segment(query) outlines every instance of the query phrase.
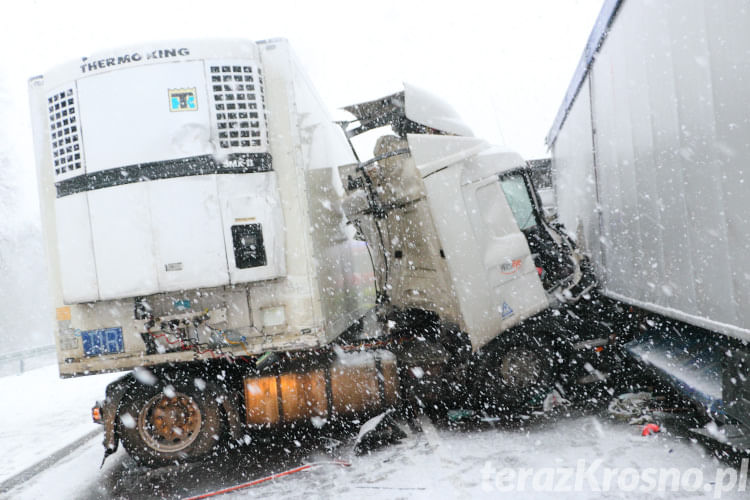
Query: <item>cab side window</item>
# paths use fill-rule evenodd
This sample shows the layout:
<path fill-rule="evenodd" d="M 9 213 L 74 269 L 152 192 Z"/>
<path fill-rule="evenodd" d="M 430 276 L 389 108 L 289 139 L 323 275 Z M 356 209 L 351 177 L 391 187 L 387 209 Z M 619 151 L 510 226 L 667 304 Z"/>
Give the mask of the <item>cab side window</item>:
<path fill-rule="evenodd" d="M 497 181 L 493 181 L 486 185 L 481 187 L 476 190 L 476 197 L 480 214 L 483 222 L 480 232 L 490 237 L 503 237 L 516 231 L 509 213 L 507 205 L 503 202 L 503 194 Z"/>
<path fill-rule="evenodd" d="M 501 179 L 501 185 L 509 205 L 520 230 L 523 231 L 535 227 L 537 223 L 534 210 L 534 206 L 530 196 L 524 179 L 522 175 L 512 175 Z"/>

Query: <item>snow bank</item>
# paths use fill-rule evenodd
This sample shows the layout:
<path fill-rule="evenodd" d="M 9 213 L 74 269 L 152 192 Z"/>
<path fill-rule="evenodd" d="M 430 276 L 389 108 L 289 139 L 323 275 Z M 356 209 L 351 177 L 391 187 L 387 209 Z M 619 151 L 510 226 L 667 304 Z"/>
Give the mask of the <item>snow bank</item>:
<path fill-rule="evenodd" d="M 0 394 L 3 410 L 0 414 L 0 449 L 3 453 L 0 463 L 0 482 L 18 473 L 54 453 L 97 427 L 91 420 L 90 409 L 97 399 L 103 399 L 106 385 L 122 373 L 89 376 L 72 379 L 59 379 L 56 365 L 29 371 L 19 375 L 0 378 Z"/>

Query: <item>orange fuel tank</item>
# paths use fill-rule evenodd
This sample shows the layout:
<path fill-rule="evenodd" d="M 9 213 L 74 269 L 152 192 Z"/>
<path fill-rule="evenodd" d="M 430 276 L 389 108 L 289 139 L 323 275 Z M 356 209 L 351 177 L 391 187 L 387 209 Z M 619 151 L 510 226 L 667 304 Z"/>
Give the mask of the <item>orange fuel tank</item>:
<path fill-rule="evenodd" d="M 387 351 L 368 351 L 341 354 L 329 365 L 301 372 L 293 372 L 267 376 L 246 378 L 244 382 L 245 390 L 246 422 L 252 425 L 271 426 L 314 418 L 333 418 L 381 411 L 397 403 L 399 382 L 395 355 Z"/>

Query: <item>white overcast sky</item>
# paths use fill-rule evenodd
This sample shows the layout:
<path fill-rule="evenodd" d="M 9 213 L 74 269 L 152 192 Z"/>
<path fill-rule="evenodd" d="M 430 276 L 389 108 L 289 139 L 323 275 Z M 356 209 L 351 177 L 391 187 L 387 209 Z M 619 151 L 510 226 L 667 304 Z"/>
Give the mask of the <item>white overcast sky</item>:
<path fill-rule="evenodd" d="M 382 0 L 375 2 L 182 0 L 176 1 L 37 0 L 11 3 L 3 0 L 0 21 L 0 150 L 11 159 L 10 172 L 3 172 L 3 181 L 18 193 L 18 218 L 35 220 L 37 211 L 26 85 L 27 77 L 45 72 L 49 67 L 104 49 L 148 41 L 203 37 L 288 38 L 329 109 L 371 99 L 399 90 L 404 80 L 444 97 L 458 110 L 477 135 L 520 152 L 527 159 L 546 156 L 544 138 L 557 111 L 603 0 L 392 1 Z"/>

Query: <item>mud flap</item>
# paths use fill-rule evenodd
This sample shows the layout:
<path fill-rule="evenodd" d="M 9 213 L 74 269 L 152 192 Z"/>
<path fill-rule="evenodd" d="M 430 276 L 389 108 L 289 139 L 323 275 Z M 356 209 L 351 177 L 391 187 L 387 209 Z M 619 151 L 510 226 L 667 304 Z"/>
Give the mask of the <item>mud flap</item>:
<path fill-rule="evenodd" d="M 103 467 L 104 463 L 109 456 L 117 451 L 119 442 L 119 428 L 117 420 L 118 410 L 121 402 L 129 387 L 136 381 L 132 374 L 128 374 L 107 385 L 105 396 L 105 400 L 99 403 L 102 411 L 102 422 L 104 426 L 104 434 L 103 445 L 105 450 L 102 462 L 99 468 Z"/>

